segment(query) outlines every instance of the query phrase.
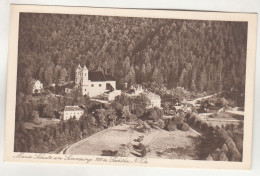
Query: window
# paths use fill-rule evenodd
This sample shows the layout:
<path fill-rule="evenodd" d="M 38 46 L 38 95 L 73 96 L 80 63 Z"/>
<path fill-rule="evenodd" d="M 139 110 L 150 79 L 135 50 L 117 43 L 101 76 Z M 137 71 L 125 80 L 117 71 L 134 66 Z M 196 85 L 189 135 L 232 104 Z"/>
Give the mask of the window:
<path fill-rule="evenodd" d="M 85 90 L 86 92 L 86 89 Z"/>
<path fill-rule="evenodd" d="M 103 84 L 99 84 L 99 87 L 103 86 L 101 85 Z"/>
<path fill-rule="evenodd" d="M 91 87 L 94 87 L 94 84 L 91 84 Z"/>
<path fill-rule="evenodd" d="M 86 72 L 85 75 L 86 77 Z"/>

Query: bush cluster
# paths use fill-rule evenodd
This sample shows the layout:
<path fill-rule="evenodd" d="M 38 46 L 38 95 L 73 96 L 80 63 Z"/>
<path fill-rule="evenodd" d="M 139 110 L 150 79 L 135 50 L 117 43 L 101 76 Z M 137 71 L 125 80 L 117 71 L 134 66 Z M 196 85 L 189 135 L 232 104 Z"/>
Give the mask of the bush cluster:
<path fill-rule="evenodd" d="M 196 113 L 192 112 L 194 113 L 186 114 L 185 118 L 188 124 L 193 128 L 198 131 L 202 133 L 204 137 L 202 139 L 200 143 L 197 148 L 201 160 L 213 158 L 211 159 L 215 160 L 222 160 L 224 161 L 228 159 L 230 161 L 242 161 L 243 145 L 243 127 L 236 125 L 231 124 L 221 127 L 217 126 L 213 126 L 199 119 Z"/>

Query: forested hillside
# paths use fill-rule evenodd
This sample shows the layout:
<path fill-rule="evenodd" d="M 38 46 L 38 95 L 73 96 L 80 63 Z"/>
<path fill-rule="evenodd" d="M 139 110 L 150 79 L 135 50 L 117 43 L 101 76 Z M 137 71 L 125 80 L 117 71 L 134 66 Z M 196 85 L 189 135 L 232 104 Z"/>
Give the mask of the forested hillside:
<path fill-rule="evenodd" d="M 214 92 L 234 88 L 244 92 L 245 80 L 247 27 L 247 23 L 237 22 L 204 21 L 192 20 L 162 19 L 136 18 L 93 16 L 52 14 L 36 14 L 20 13 L 18 65 L 18 82 L 17 86 L 18 92 L 31 93 L 32 88 L 30 83 L 32 79 L 39 79 L 46 87 L 52 83 L 62 83 L 66 81 L 74 80 L 74 72 L 76 67 L 79 63 L 83 66 L 85 63 L 90 70 L 100 70 L 107 74 L 113 75 L 117 80 L 119 88 L 126 82 L 130 85 L 134 83 L 139 83 L 149 85 L 164 85 L 171 89 L 177 86 L 197 92 L 209 91 Z"/>

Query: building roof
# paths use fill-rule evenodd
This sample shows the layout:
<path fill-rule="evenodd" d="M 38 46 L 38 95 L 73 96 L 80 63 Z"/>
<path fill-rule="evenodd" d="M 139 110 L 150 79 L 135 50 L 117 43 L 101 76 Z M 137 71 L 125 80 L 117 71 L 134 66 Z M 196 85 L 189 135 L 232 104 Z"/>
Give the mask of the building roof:
<path fill-rule="evenodd" d="M 77 106 L 65 106 L 64 111 L 83 111 L 83 109 L 76 105 Z"/>
<path fill-rule="evenodd" d="M 114 78 L 110 75 L 105 75 L 100 71 L 90 71 L 89 74 L 89 80 L 94 81 L 92 82 L 99 81 L 114 81 Z"/>
<path fill-rule="evenodd" d="M 107 81 L 114 81 L 115 80 L 112 75 L 105 75 L 106 82 Z"/>
<path fill-rule="evenodd" d="M 39 80 L 33 79 L 32 78 L 32 82 L 33 84 L 38 81 L 41 83 Z"/>
<path fill-rule="evenodd" d="M 110 75 L 104 75 L 103 72 L 99 71 L 89 71 L 88 74 L 88 78 L 89 80 L 94 82 L 101 81 L 114 81 L 115 79 Z M 84 64 L 84 67 L 83 68 L 79 65 L 78 64 L 78 69 L 87 69 L 87 68 Z"/>
<path fill-rule="evenodd" d="M 82 69 L 81 65 L 79 64 L 77 68 L 78 69 Z"/>
<path fill-rule="evenodd" d="M 104 74 L 100 71 L 95 71 L 97 72 L 89 72 L 89 80 L 94 81 L 106 81 Z"/>
<path fill-rule="evenodd" d="M 127 90 L 126 93 L 129 94 L 134 94 L 135 92 L 135 90 L 133 89 L 129 89 L 131 90 Z"/>

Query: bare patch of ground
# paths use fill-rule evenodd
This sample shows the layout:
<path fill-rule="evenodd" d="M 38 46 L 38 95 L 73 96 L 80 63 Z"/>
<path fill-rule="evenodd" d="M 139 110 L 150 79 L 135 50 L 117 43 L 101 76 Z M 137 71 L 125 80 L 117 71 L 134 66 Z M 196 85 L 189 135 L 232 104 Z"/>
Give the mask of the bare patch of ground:
<path fill-rule="evenodd" d="M 144 136 L 141 142 L 143 144 L 149 148 L 150 152 L 147 153 L 146 157 L 151 158 L 156 158 L 179 159 L 197 159 L 196 153 L 194 152 L 200 138 L 200 134 L 192 129 L 186 132 L 177 130 L 175 131 L 168 131 L 157 129 L 152 129 L 150 133 L 141 133 L 131 129 L 129 125 L 122 125 L 109 128 L 98 133 L 83 140 L 72 145 L 66 150 L 65 154 L 90 155 L 95 155 L 99 156 L 104 155 L 109 156 L 107 155 L 113 156 L 117 154 L 122 148 L 132 148 L 128 146 L 135 146 L 139 144 L 137 140 L 140 136 Z M 127 156 L 136 156 L 132 149 L 129 149 Z"/>

